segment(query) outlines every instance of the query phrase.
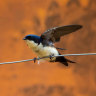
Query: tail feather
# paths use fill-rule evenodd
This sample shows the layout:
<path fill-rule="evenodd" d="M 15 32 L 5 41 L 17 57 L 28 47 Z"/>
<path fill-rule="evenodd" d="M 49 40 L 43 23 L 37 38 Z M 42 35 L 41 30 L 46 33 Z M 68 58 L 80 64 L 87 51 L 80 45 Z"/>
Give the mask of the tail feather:
<path fill-rule="evenodd" d="M 77 63 L 73 61 L 72 61 L 68 59 L 67 60 L 66 58 L 67 62 L 72 63 Z"/>
<path fill-rule="evenodd" d="M 68 66 L 68 62 L 71 63 L 77 63 L 75 62 L 65 58 L 64 56 L 61 57 L 56 57 L 56 58 L 55 62 L 59 62 L 65 65 L 66 66 Z"/>

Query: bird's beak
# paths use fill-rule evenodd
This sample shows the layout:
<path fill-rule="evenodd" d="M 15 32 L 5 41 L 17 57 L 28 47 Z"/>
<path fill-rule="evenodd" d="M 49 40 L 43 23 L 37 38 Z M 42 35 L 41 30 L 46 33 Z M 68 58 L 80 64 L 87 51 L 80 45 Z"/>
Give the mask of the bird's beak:
<path fill-rule="evenodd" d="M 23 38 L 23 40 L 26 40 L 26 38 Z"/>

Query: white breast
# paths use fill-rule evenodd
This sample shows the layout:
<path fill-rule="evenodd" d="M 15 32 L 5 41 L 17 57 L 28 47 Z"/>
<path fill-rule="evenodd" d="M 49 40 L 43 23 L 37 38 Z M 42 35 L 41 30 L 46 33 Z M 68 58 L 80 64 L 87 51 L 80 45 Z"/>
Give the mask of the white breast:
<path fill-rule="evenodd" d="M 30 49 L 31 48 L 39 57 L 43 57 L 48 56 L 55 54 L 53 55 L 58 55 L 59 54 L 57 50 L 56 49 L 56 48 L 48 46 L 46 47 L 42 47 L 44 46 L 40 43 L 39 45 L 35 43 L 33 42 L 35 41 L 31 41 L 27 40 L 26 41 Z M 49 61 L 50 59 L 51 58 L 47 58 L 45 59 Z M 54 60 L 55 60 L 55 56 L 54 58 L 51 59 Z"/>

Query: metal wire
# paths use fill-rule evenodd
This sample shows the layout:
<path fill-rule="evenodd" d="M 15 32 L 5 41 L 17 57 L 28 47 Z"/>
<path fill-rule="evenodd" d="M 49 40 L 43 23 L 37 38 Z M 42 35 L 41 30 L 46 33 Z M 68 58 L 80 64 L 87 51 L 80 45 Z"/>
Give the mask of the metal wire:
<path fill-rule="evenodd" d="M 47 56 L 45 57 L 32 59 L 23 60 L 17 61 L 8 62 L 4 62 L 0 63 L 1 64 L 8 64 L 19 63 L 23 62 L 34 61 L 35 59 L 38 60 L 46 58 L 50 58 L 50 56 Z M 58 55 L 53 56 L 51 57 L 56 57 L 69 56 L 78 56 L 91 55 L 96 55 L 96 53 L 81 53 L 79 54 L 70 54 Z"/>

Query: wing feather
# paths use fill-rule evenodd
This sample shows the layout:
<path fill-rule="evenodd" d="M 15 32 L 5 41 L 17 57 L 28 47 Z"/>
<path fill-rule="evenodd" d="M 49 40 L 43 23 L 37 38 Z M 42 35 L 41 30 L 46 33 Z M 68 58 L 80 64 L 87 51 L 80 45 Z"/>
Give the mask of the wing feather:
<path fill-rule="evenodd" d="M 60 37 L 68 34 L 76 31 L 82 28 L 82 26 L 80 25 L 68 25 L 66 26 L 56 27 L 49 29 L 41 35 L 41 38 L 44 40 L 50 41 L 54 43 L 60 41 Z"/>

